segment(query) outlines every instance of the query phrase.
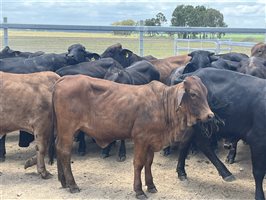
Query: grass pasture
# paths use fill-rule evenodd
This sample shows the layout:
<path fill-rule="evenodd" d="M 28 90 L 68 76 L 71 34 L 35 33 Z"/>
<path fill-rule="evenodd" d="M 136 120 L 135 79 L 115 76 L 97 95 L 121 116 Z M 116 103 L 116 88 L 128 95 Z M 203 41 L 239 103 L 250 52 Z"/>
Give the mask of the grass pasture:
<path fill-rule="evenodd" d="M 47 53 L 60 53 L 65 52 L 69 46 L 75 43 L 80 43 L 84 45 L 88 51 L 101 53 L 109 46 L 118 42 L 122 44 L 124 48 L 128 48 L 134 52 L 139 54 L 139 43 L 138 32 L 127 36 L 119 35 L 115 35 L 112 33 L 100 33 L 74 32 L 42 31 L 24 30 L 26 31 L 14 30 L 9 30 L 8 34 L 9 38 L 9 46 L 13 49 L 23 51 L 43 51 Z M 162 58 L 174 55 L 174 38 L 165 34 L 163 35 L 151 37 L 147 36 L 144 37 L 144 55 L 152 55 L 159 58 Z M 264 34 L 226 34 L 223 39 L 231 39 L 232 41 L 245 42 L 259 42 L 264 41 Z M 179 46 L 183 47 L 198 48 L 214 48 L 214 45 L 209 43 L 192 43 L 180 42 Z M 232 51 L 250 54 L 250 47 L 232 47 Z M 179 54 L 184 54 L 188 51 L 178 51 Z M 1 32 L 0 36 L 3 38 L 3 33 Z M 3 44 L 1 44 L 1 48 L 3 48 Z"/>

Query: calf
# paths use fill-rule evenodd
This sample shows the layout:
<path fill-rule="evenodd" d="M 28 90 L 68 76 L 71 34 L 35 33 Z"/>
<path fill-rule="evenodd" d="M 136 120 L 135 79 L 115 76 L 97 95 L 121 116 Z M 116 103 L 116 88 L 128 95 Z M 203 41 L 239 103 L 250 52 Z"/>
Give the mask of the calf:
<path fill-rule="evenodd" d="M 248 74 L 254 76 L 261 78 L 266 79 L 266 59 L 259 57 L 251 57 L 248 59 L 240 62 L 240 66 L 241 66 L 238 71 L 242 73 Z"/>
<path fill-rule="evenodd" d="M 153 81 L 147 85 L 136 86 L 120 84 L 105 80 L 97 79 L 81 75 L 64 77 L 56 84 L 53 96 L 53 102 L 56 122 L 57 134 L 56 144 L 57 154 L 58 177 L 63 187 L 69 187 L 72 193 L 80 191 L 75 181 L 71 170 L 70 161 L 72 144 L 74 135 L 78 130 L 82 130 L 94 138 L 96 142 L 99 146 L 104 147 L 114 140 L 121 139 L 132 138 L 134 142 L 134 188 L 137 198 L 142 198 L 146 196 L 142 189 L 141 176 L 142 169 L 145 165 L 145 181 L 149 192 L 153 193 L 157 191 L 153 181 L 151 170 L 154 154 L 172 141 L 186 141 L 190 136 L 189 129 L 199 121 L 206 121 L 214 116 L 207 103 L 207 90 L 198 77 L 193 77 L 187 78 L 183 83 L 170 87 L 156 81 Z M 52 154 L 49 159 L 52 160 Z"/>
<path fill-rule="evenodd" d="M 26 163 L 25 168 L 29 167 L 37 162 L 37 170 L 41 177 L 46 179 L 50 177 L 50 173 L 45 169 L 44 158 L 51 133 L 53 129 L 52 114 L 52 92 L 54 84 L 59 78 L 59 76 L 52 72 L 44 72 L 29 74 L 15 74 L 0 72 L 0 80 L 1 84 L 0 91 L 0 108 L 1 112 L 0 119 L 0 135 L 4 135 L 10 132 L 18 130 L 24 130 L 34 135 L 36 139 L 36 150 L 37 156 L 32 160 L 28 160 Z"/>

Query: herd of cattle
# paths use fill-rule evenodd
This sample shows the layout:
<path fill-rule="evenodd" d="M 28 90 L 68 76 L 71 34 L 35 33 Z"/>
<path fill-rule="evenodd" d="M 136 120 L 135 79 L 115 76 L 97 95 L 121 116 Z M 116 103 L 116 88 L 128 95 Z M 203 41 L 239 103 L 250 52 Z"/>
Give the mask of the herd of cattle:
<path fill-rule="evenodd" d="M 177 169 L 178 176 L 180 180 L 186 179 L 185 162 L 191 143 L 195 143 L 200 150 L 208 157 L 225 181 L 231 181 L 235 178 L 216 155 L 213 148 L 213 140 L 218 137 L 230 140 L 230 149 L 227 159 L 228 163 L 233 163 L 236 155 L 237 142 L 242 139 L 250 146 L 254 179 L 256 188 L 255 199 L 265 199 L 263 188 L 263 181 L 266 171 L 266 79 L 266 44 L 258 43 L 252 48 L 250 56 L 240 53 L 230 53 L 215 55 L 211 52 L 200 50 L 184 55 L 158 59 L 152 56 L 141 57 L 117 44 L 108 47 L 101 55 L 87 51 L 83 45 L 75 44 L 70 46 L 67 53 L 58 54 L 39 52 L 32 53 L 16 51 L 6 47 L 0 52 L 0 94 L 0 135 L 0 159 L 4 162 L 6 153 L 5 144 L 5 134 L 20 129 L 20 146 L 27 147 L 35 138 L 36 142 L 36 155 L 26 161 L 25 169 L 36 164 L 38 173 L 45 179 L 52 175 L 45 168 L 44 158 L 48 150 L 51 164 L 56 153 L 57 160 L 58 178 L 64 188 L 69 188 L 71 193 L 80 192 L 71 170 L 71 151 L 74 139 L 79 141 L 79 154 L 84 155 L 86 151 L 84 132 L 92 137 L 99 146 L 104 148 L 102 152 L 103 157 L 107 157 L 114 141 L 121 140 L 121 144 L 118 158 L 121 162 L 126 159 L 125 139 L 130 138 L 134 141 L 134 189 L 137 198 L 147 198 L 142 189 L 141 172 L 145 166 L 145 184 L 149 193 L 157 192 L 152 176 L 151 169 L 154 153 L 164 148 L 165 155 L 170 153 L 170 145 L 174 142 L 180 142 L 180 148 Z"/>

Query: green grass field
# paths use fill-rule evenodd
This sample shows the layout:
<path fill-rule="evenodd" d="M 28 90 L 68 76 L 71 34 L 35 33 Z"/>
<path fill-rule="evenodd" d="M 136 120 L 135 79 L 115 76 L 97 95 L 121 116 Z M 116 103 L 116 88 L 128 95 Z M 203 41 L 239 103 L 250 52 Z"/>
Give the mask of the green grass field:
<path fill-rule="evenodd" d="M 66 52 L 68 47 L 69 46 L 75 43 L 80 43 L 84 45 L 88 51 L 96 52 L 100 54 L 109 46 L 118 42 L 122 44 L 124 48 L 128 48 L 134 52 L 139 54 L 139 43 L 138 34 L 134 33 L 128 36 L 119 35 L 115 35 L 112 33 L 92 33 L 60 32 L 38 31 L 21 31 L 11 30 L 8 32 L 9 36 L 9 45 L 12 49 L 24 51 L 43 51 L 49 53 L 59 53 Z M 144 55 L 152 55 L 159 58 L 162 58 L 174 55 L 174 42 L 173 37 L 170 37 L 166 34 L 154 37 L 144 36 Z M 232 41 L 249 42 L 263 42 L 265 36 L 262 34 L 228 34 L 222 39 L 231 39 Z M 250 54 L 250 48 L 242 47 L 233 47 L 231 51 Z M 185 47 L 190 46 L 190 48 L 197 48 L 201 47 L 201 43 L 192 43 L 188 44 L 183 42 L 178 45 Z M 202 48 L 214 48 L 213 44 L 203 43 Z M 184 54 L 188 51 L 179 51 L 178 54 Z M 4 34 L 1 31 L 0 35 L 2 39 Z M 1 48 L 3 48 L 3 44 L 1 42 Z"/>

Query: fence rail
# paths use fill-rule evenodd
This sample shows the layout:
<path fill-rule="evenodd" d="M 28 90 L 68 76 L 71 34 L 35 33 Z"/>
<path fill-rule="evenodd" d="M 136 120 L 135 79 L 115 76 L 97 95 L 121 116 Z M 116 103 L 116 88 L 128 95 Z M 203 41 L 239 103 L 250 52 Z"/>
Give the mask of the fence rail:
<path fill-rule="evenodd" d="M 174 33 L 235 33 L 244 33 L 261 34 L 265 34 L 265 43 L 266 41 L 266 28 L 228 28 L 206 27 L 170 27 L 148 26 L 142 26 L 143 22 L 140 22 L 140 26 L 94 26 L 72 25 L 56 25 L 34 24 L 19 24 L 7 23 L 7 18 L 3 17 L 3 22 L 0 26 L 4 33 L 3 42 L 4 46 L 8 46 L 8 29 L 29 30 L 63 31 L 80 32 L 107 32 L 124 31 L 139 32 L 139 52 L 140 56 L 144 56 L 144 44 L 143 46 L 144 41 L 143 37 L 145 32 L 158 32 L 162 33 L 163 32 L 176 34 Z M 241 43 L 231 42 L 231 44 L 242 46 L 246 46 L 250 47 L 250 44 L 245 43 Z"/>

